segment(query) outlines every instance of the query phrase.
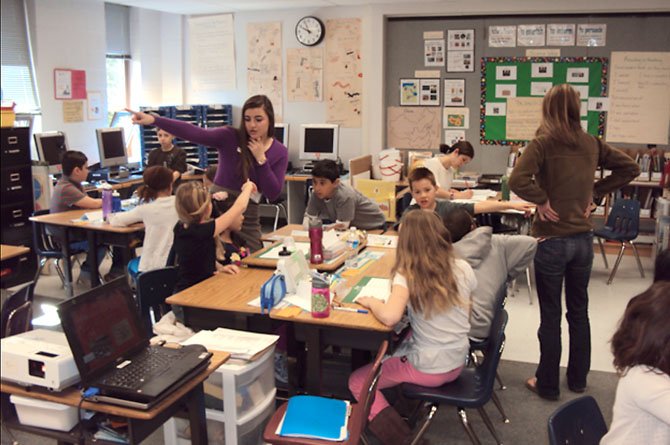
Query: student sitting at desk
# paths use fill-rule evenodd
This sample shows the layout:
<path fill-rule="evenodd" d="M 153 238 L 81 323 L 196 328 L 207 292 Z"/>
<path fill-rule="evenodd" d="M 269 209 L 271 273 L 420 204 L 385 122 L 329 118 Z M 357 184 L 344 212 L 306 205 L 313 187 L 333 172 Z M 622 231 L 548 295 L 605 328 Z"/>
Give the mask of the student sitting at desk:
<path fill-rule="evenodd" d="M 369 429 L 386 445 L 403 444 L 410 434 L 409 426 L 393 407 L 389 405 L 381 390 L 408 382 L 430 387 L 436 387 L 456 379 L 462 371 L 469 348 L 468 338 L 471 294 L 477 283 L 471 267 L 463 260 L 455 258 L 449 234 L 439 217 L 431 212 L 409 211 L 402 218 L 395 264 L 392 270 L 393 277 L 391 295 L 386 303 L 379 299 L 367 296 L 357 298 L 356 302 L 369 309 L 380 322 L 391 327 L 400 321 L 406 309 L 412 332 L 396 350 L 392 357 L 383 362 L 382 369 L 369 417 Z M 360 397 L 370 365 L 366 365 L 353 372 L 349 380 L 349 387 L 353 395 Z"/>
<path fill-rule="evenodd" d="M 386 218 L 377 204 L 349 186 L 341 182 L 339 178 L 339 170 L 335 161 L 329 160 L 323 160 L 315 163 L 312 173 L 314 191 L 309 200 L 306 210 L 303 225 L 307 226 L 310 217 L 316 217 L 332 223 L 330 227 L 339 230 L 345 230 L 350 226 L 366 230 L 384 228 Z"/>
<path fill-rule="evenodd" d="M 82 184 L 87 178 L 89 173 L 88 160 L 84 153 L 74 150 L 70 150 L 63 153 L 61 164 L 63 170 L 63 174 L 54 188 L 50 204 L 50 213 L 58 213 L 72 210 L 91 209 L 102 209 L 102 199 L 89 197 L 84 191 Z M 122 253 L 115 249 L 112 267 L 107 278 L 111 278 L 123 274 Z M 89 247 L 87 240 L 81 240 L 70 243 L 70 249 L 87 251 Z M 89 281 L 90 266 L 86 260 L 81 266 L 80 280 Z M 63 238 L 61 231 L 51 227 L 48 232 L 58 240 Z M 106 247 L 99 247 L 97 253 L 99 265 L 102 261 L 106 252 Z"/>
<path fill-rule="evenodd" d="M 515 278 L 527 268 L 534 258 L 537 247 L 537 242 L 535 238 L 523 235 L 504 235 L 492 234 L 492 227 L 477 227 L 474 218 L 463 208 L 449 212 L 443 219 L 445 227 L 449 230 L 456 254 L 467 262 L 473 268 L 478 285 L 472 294 L 472 308 L 470 338 L 480 340 L 488 337 L 491 323 L 498 308 L 494 307 L 496 297 L 498 292 L 505 283 Z"/>
<path fill-rule="evenodd" d="M 472 215 L 476 214 L 497 212 L 510 209 L 521 211 L 528 213 L 532 210 L 533 205 L 523 202 L 497 201 L 489 200 L 472 203 L 456 203 L 449 201 L 436 199 L 439 188 L 436 183 L 435 177 L 431 171 L 423 166 L 415 169 L 409 174 L 409 186 L 416 203 L 410 206 L 407 210 L 418 209 L 435 211 L 442 218 L 451 211 L 457 208 L 463 208 Z"/>
<path fill-rule="evenodd" d="M 216 239 L 216 267 L 217 271 L 231 274 L 238 274 L 242 259 L 249 255 L 250 251 L 246 246 L 242 238 L 238 234 L 241 230 L 244 219 L 244 214 L 239 214 L 226 229 L 224 229 Z M 219 215 L 224 213 L 231 207 L 220 200 L 218 206 L 214 204 L 212 217 L 216 218 Z"/>
<path fill-rule="evenodd" d="M 129 211 L 115 213 L 110 216 L 110 224 L 117 226 L 126 226 L 142 221 L 145 227 L 145 233 L 141 258 L 131 260 L 128 266 L 128 271 L 133 278 L 142 272 L 165 267 L 169 253 L 173 243 L 173 229 L 178 220 L 175 204 L 175 198 L 172 194 L 174 177 L 173 173 L 169 168 L 161 166 L 153 166 L 146 169 L 143 174 L 144 183 L 137 191 L 140 200 L 145 203 Z"/>
<path fill-rule="evenodd" d="M 154 149 L 148 154 L 147 166 L 163 166 L 169 168 L 172 172 L 174 182 L 179 180 L 182 174 L 186 172 L 187 168 L 186 158 L 186 154 L 185 150 L 173 144 L 174 136 L 161 128 L 156 128 L 157 137 L 160 147 Z"/>

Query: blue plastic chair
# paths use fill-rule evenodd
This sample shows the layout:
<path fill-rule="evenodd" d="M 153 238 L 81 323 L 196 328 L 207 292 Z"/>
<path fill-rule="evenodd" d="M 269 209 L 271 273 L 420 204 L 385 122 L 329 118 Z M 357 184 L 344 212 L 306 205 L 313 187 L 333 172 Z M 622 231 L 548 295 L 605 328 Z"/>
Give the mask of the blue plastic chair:
<path fill-rule="evenodd" d="M 645 276 L 636 246 L 632 241 L 638 236 L 639 228 L 640 202 L 633 199 L 619 199 L 614 202 L 604 227 L 593 232 L 597 238 L 606 269 L 608 264 L 603 245 L 602 239 L 609 241 L 616 241 L 620 243 L 621 247 L 615 263 L 607 282 L 608 286 L 612 282 L 620 263 L 627 245 L 632 247 L 642 279 Z"/>
<path fill-rule="evenodd" d="M 591 396 L 582 396 L 564 404 L 555 411 L 548 419 L 548 430 L 549 440 L 551 445 L 563 445 L 567 444 L 584 445 L 598 445 L 601 439 L 607 432 L 607 427 L 600 409 L 595 399 Z"/>

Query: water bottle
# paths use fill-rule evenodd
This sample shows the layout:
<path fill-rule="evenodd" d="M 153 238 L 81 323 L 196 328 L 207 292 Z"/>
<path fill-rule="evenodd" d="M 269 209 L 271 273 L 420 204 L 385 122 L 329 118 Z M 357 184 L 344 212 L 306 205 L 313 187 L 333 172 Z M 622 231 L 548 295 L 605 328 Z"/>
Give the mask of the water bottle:
<path fill-rule="evenodd" d="M 111 187 L 109 188 L 104 188 L 102 191 L 102 208 L 103 220 L 107 220 L 108 215 L 112 213 L 112 191 Z"/>
<path fill-rule="evenodd" d="M 122 204 L 120 195 L 118 191 L 114 190 L 112 194 L 112 213 L 121 212 L 122 210 Z"/>
<path fill-rule="evenodd" d="M 315 318 L 328 318 L 330 311 L 330 292 L 329 290 L 330 284 L 327 276 L 314 272 L 312 275 L 311 300 L 311 315 Z"/>
<path fill-rule="evenodd" d="M 510 199 L 510 192 L 507 175 L 503 175 L 501 179 L 501 190 L 502 200 L 505 201 L 509 201 Z"/>
<path fill-rule="evenodd" d="M 318 218 L 309 218 L 309 228 L 308 230 L 310 242 L 310 263 L 315 264 L 319 264 L 323 263 L 323 246 L 322 242 L 323 236 L 323 228 L 321 220 Z"/>
<path fill-rule="evenodd" d="M 351 227 L 348 234 L 346 238 L 347 249 L 345 263 L 345 267 L 348 269 L 354 269 L 358 267 L 358 251 L 357 251 L 360 241 L 355 227 Z"/>

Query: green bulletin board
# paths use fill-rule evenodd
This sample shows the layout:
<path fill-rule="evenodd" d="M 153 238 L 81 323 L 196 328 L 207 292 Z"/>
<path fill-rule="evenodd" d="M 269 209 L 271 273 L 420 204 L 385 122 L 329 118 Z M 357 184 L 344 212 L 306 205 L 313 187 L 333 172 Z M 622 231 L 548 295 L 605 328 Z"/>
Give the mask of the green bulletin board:
<path fill-rule="evenodd" d="M 518 140 L 510 140 L 506 138 L 506 115 L 486 115 L 486 103 L 505 103 L 507 99 L 496 97 L 496 86 L 504 84 L 516 85 L 516 97 L 541 97 L 531 95 L 531 82 L 550 82 L 554 85 L 566 82 L 567 73 L 569 68 L 588 68 L 588 82 L 573 84 L 588 86 L 588 97 L 605 97 L 607 90 L 608 58 L 582 57 L 492 57 L 481 59 L 480 141 L 483 145 L 502 145 L 527 142 Z M 604 132 L 604 113 L 599 111 L 588 111 L 586 118 L 588 125 L 588 132 L 597 137 L 602 137 Z M 551 77 L 532 77 L 532 66 L 535 63 L 553 64 L 553 71 Z M 496 79 L 497 67 L 510 67 L 516 67 L 516 80 Z"/>

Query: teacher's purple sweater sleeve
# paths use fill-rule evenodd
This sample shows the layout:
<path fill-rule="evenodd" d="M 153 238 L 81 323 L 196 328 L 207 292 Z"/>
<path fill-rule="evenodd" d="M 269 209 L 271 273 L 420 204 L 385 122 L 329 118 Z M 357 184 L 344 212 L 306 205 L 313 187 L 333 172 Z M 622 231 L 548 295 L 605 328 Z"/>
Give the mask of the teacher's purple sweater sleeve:
<path fill-rule="evenodd" d="M 275 140 L 271 149 L 266 152 L 267 162 L 262 165 L 256 165 L 255 170 L 258 188 L 269 200 L 274 200 L 279 196 L 283 187 L 288 161 L 288 150 L 284 145 Z"/>
<path fill-rule="evenodd" d="M 155 126 L 179 138 L 198 144 L 219 149 L 226 148 L 230 148 L 234 149 L 238 146 L 236 129 L 227 126 L 212 128 L 205 128 L 194 125 L 188 122 L 160 117 L 155 117 Z"/>

